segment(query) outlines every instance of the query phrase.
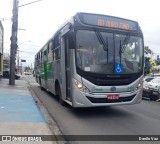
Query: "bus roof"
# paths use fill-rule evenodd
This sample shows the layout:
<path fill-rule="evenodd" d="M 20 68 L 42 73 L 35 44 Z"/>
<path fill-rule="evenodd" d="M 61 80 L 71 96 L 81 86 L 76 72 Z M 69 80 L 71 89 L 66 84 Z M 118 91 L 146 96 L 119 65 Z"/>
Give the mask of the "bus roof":
<path fill-rule="evenodd" d="M 60 32 L 60 30 L 64 28 L 68 23 L 73 24 L 74 20 L 74 18 L 78 18 L 78 19 L 81 23 L 85 25 L 97 27 L 108 28 L 123 30 L 132 31 L 136 31 L 140 30 L 140 28 L 138 22 L 128 19 L 112 16 L 109 15 L 97 14 L 92 13 L 78 12 L 67 21 L 61 26 L 60 27 L 50 38 L 36 54 L 37 55 L 45 46 L 50 40 L 54 38 L 56 34 Z"/>

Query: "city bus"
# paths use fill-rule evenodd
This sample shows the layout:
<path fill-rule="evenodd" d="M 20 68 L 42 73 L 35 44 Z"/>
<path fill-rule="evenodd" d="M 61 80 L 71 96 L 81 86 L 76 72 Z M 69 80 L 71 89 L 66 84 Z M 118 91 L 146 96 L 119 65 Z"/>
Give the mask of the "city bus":
<path fill-rule="evenodd" d="M 143 34 L 138 22 L 131 20 L 113 16 L 98 14 L 79 12 L 81 13 L 77 13 L 61 26 L 45 44 L 38 52 L 35 56 L 35 78 L 40 87 L 58 96 L 61 104 L 64 105 L 67 103 L 73 107 L 94 107 L 101 106 L 122 105 L 126 105 L 140 103 L 142 98 L 143 71 L 144 63 L 144 45 Z"/>

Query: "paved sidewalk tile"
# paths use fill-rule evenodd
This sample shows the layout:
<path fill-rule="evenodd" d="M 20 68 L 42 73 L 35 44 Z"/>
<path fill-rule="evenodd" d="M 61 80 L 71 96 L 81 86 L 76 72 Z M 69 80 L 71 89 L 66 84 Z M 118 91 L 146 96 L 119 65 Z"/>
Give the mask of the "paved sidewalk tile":
<path fill-rule="evenodd" d="M 15 85 L 9 85 L 9 80 L 7 79 L 1 79 L 0 82 L 0 136 L 11 135 L 27 135 L 34 135 L 32 136 L 40 135 L 44 136 L 45 135 L 53 135 L 52 131 L 50 130 L 48 125 L 47 123 L 47 119 L 36 104 L 28 88 L 28 83 L 24 80 L 16 80 Z M 1 141 L 0 140 L 0 144 L 57 144 L 57 142 L 55 141 L 30 142 L 6 141 L 5 142 Z"/>
<path fill-rule="evenodd" d="M 35 122 L 37 123 L 31 122 L 0 122 L 0 135 L 52 135 L 52 133 L 50 129 L 48 127 L 47 123 L 41 122 Z"/>
<path fill-rule="evenodd" d="M 0 92 L 0 122 L 10 122 L 8 121 L 15 122 L 45 122 L 46 120 L 42 113 L 36 105 L 32 97 L 33 96 L 25 96 L 6 94 L 1 94 Z"/>

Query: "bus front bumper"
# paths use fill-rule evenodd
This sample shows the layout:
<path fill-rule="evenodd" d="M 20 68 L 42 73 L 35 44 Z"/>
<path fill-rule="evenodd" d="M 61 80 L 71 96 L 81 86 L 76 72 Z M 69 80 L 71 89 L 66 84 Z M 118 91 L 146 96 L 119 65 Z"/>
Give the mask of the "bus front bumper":
<path fill-rule="evenodd" d="M 139 89 L 133 92 L 129 92 L 115 93 L 85 93 L 77 89 L 73 89 L 73 96 L 74 94 L 72 105 L 73 103 L 73 107 L 89 107 L 104 106 L 121 105 L 128 105 L 133 104 L 140 103 L 142 98 L 142 88 Z M 114 99 L 108 99 L 109 94 L 110 95 L 118 95 L 118 98 Z"/>

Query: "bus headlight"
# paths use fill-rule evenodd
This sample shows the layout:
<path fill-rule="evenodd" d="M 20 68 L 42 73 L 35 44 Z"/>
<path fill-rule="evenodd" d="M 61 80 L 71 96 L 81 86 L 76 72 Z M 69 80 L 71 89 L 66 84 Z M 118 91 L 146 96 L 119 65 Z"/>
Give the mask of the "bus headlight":
<path fill-rule="evenodd" d="M 78 89 L 82 89 L 83 87 L 83 86 L 80 82 L 76 81 L 75 83 Z"/>
<path fill-rule="evenodd" d="M 137 90 L 143 86 L 143 81 L 142 81 L 138 84 L 137 89 Z"/>
<path fill-rule="evenodd" d="M 74 79 L 74 83 L 79 90 L 85 92 L 85 93 L 90 92 L 89 89 L 80 82 Z"/>

